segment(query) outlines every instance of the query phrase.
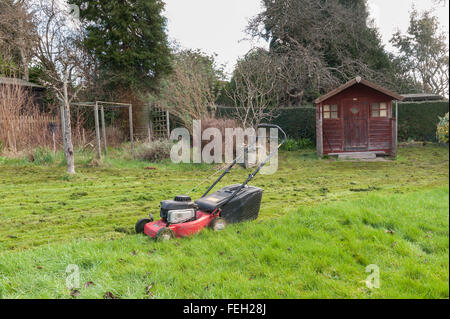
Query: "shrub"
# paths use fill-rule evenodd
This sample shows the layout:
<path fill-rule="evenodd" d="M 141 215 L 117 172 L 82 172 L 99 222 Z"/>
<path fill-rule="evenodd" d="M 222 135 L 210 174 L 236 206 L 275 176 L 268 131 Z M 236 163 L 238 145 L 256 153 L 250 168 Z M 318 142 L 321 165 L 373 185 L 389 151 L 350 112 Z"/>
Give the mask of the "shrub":
<path fill-rule="evenodd" d="M 158 140 L 150 143 L 145 143 L 139 146 L 136 151 L 136 157 L 139 159 L 152 162 L 158 162 L 170 158 L 170 153 L 173 143 L 169 141 L 165 140 Z"/>
<path fill-rule="evenodd" d="M 314 147 L 314 143 L 310 140 L 312 139 L 306 138 L 300 138 L 298 142 L 298 145 L 299 149 L 313 149 Z"/>
<path fill-rule="evenodd" d="M 38 165 L 47 164 L 53 164 L 55 161 L 55 155 L 50 149 L 46 148 L 36 148 L 33 152 L 28 155 L 29 161 L 33 163 Z"/>
<path fill-rule="evenodd" d="M 106 134 L 107 138 L 108 146 L 115 147 L 119 147 L 123 142 L 127 140 L 128 136 L 121 128 L 114 126 L 109 126 L 104 130 L 106 130 Z"/>
<path fill-rule="evenodd" d="M 297 151 L 303 149 L 309 149 L 314 148 L 314 144 L 310 139 L 306 138 L 300 138 L 298 141 L 294 139 L 290 138 L 288 138 L 281 148 L 282 150 L 289 151 Z"/>
<path fill-rule="evenodd" d="M 209 128 L 216 128 L 221 132 L 222 136 L 222 145 L 223 147 L 222 152 L 224 155 L 225 149 L 225 129 L 228 128 L 234 128 L 238 127 L 238 126 L 235 120 L 227 118 L 206 117 L 208 118 L 202 119 L 201 126 L 202 132 Z M 203 140 L 202 138 L 202 150 L 210 141 L 208 140 Z M 235 149 L 235 145 L 233 145 L 233 150 Z"/>
<path fill-rule="evenodd" d="M 399 103 L 398 108 L 399 108 L 398 125 L 398 136 L 400 141 L 414 140 L 417 141 L 436 141 L 436 121 L 443 116 L 449 111 L 449 101 L 438 101 L 436 102 L 410 103 Z"/>
<path fill-rule="evenodd" d="M 202 119 L 210 115 L 214 108 L 214 103 L 216 99 L 216 88 L 222 76 L 221 72 L 215 65 L 214 56 L 209 56 L 199 51 L 189 50 L 186 50 L 173 53 L 171 75 L 161 82 L 158 96 L 149 96 L 149 102 L 158 105 L 165 110 L 169 110 L 171 114 L 178 118 L 189 131 L 192 132 L 192 120 Z"/>
<path fill-rule="evenodd" d="M 288 139 L 287 139 L 283 145 L 282 144 L 281 150 L 290 151 L 297 151 L 298 149 L 298 144 L 296 140 L 290 138 Z"/>
<path fill-rule="evenodd" d="M 440 121 L 437 127 L 437 138 L 440 143 L 449 143 L 449 113 L 445 113 L 447 114 L 443 117 L 439 117 L 440 119 Z"/>

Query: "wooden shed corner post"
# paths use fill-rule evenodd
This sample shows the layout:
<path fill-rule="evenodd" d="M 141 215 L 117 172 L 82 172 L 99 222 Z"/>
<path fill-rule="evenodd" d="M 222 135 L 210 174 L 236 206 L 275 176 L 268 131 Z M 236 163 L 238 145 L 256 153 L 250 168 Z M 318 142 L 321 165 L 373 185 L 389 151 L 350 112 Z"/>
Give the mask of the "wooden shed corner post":
<path fill-rule="evenodd" d="M 316 145 L 317 153 L 319 157 L 323 157 L 323 123 L 322 114 L 321 107 L 322 109 L 322 105 L 321 103 L 316 105 Z"/>
<path fill-rule="evenodd" d="M 398 102 L 396 99 L 395 104 L 395 120 L 392 121 L 392 145 L 391 156 L 395 158 L 397 157 L 398 153 Z"/>

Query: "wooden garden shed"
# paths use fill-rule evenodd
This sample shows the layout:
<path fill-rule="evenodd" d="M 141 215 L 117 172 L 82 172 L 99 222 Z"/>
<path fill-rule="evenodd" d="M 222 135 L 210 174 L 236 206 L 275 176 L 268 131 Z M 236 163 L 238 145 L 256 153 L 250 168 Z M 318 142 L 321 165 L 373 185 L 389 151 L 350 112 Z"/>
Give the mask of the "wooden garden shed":
<path fill-rule="evenodd" d="M 317 151 L 319 156 L 328 155 L 337 155 L 347 157 L 373 158 L 380 154 L 396 156 L 397 152 L 397 116 L 393 117 L 393 101 L 399 101 L 404 100 L 402 96 L 361 78 L 357 77 L 352 80 L 315 100 L 316 108 L 316 123 Z M 394 103 L 395 109 L 398 103 Z M 396 109 L 395 114 L 399 114 Z"/>

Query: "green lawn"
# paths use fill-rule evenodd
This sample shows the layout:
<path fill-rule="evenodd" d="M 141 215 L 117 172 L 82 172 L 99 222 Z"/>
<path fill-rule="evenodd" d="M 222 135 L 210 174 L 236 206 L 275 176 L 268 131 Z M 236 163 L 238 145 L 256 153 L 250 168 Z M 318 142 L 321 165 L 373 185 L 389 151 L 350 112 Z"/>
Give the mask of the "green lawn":
<path fill-rule="evenodd" d="M 196 236 L 167 243 L 156 243 L 145 237 L 133 234 L 134 222 L 152 212 L 158 216 L 159 201 L 186 192 L 211 173 L 211 166 L 150 164 L 136 161 L 107 160 L 105 168 L 88 167 L 85 157 L 79 158 L 78 176 L 68 177 L 60 165 L 39 166 L 22 161 L 0 160 L 0 298 L 70 298 L 70 292 L 65 285 L 67 264 L 77 264 L 81 272 L 81 286 L 78 298 L 102 298 L 108 291 L 121 298 L 352 298 L 449 298 L 449 238 L 448 149 L 434 146 L 401 148 L 397 161 L 381 162 L 345 162 L 316 158 L 312 152 L 281 153 L 278 174 L 271 176 L 258 175 L 251 184 L 265 188 L 259 221 L 229 226 L 224 232 L 216 233 L 207 230 Z M 369 264 L 375 264 L 380 268 L 381 284 L 380 289 L 368 289 L 364 282 L 368 274 L 365 270 Z M 239 168 L 224 183 L 229 184 L 243 180 L 249 172 Z M 191 195 L 196 198 L 204 189 L 199 189 Z M 158 170 L 146 170 L 151 165 Z M 85 282 L 93 283 L 86 288 Z"/>

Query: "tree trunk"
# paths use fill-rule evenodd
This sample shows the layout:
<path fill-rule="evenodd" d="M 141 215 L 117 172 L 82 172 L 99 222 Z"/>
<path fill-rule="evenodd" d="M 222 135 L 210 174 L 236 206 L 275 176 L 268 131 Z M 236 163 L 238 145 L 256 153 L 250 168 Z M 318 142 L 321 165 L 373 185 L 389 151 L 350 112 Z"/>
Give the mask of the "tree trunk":
<path fill-rule="evenodd" d="M 74 155 L 72 139 L 71 127 L 70 114 L 70 107 L 67 103 L 64 107 L 64 128 L 65 134 L 64 138 L 65 142 L 65 146 L 64 153 L 66 158 L 67 166 L 67 173 L 70 174 L 75 174 L 75 170 Z"/>
<path fill-rule="evenodd" d="M 63 103 L 61 103 L 60 110 L 60 117 L 61 129 L 61 133 L 63 145 L 63 150 L 67 149 L 66 148 L 65 130 L 65 112 L 65 108 Z"/>
<path fill-rule="evenodd" d="M 65 81 L 64 86 L 64 123 L 61 124 L 65 127 L 64 128 L 64 152 L 67 164 L 67 174 L 75 174 L 74 152 L 73 148 L 72 137 L 71 127 L 70 108 L 70 103 L 68 97 L 67 85 L 67 81 Z"/>
<path fill-rule="evenodd" d="M 20 34 L 19 41 L 19 50 L 23 69 L 23 73 L 22 77 L 25 81 L 29 81 L 29 73 L 28 60 L 25 45 L 25 41 L 23 37 L 24 29 L 24 23 L 21 16 L 20 18 L 19 16 L 19 36 Z"/>
<path fill-rule="evenodd" d="M 23 77 L 22 75 L 23 80 L 28 81 L 29 81 L 29 73 L 28 60 L 25 53 L 23 48 L 20 48 L 20 53 L 22 62 L 23 72 Z"/>

